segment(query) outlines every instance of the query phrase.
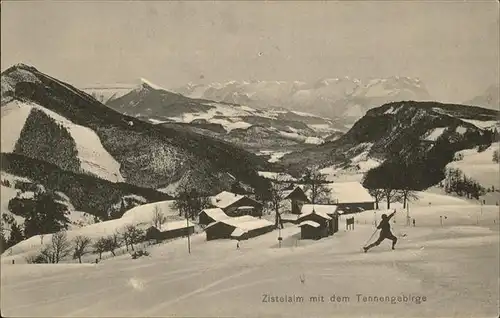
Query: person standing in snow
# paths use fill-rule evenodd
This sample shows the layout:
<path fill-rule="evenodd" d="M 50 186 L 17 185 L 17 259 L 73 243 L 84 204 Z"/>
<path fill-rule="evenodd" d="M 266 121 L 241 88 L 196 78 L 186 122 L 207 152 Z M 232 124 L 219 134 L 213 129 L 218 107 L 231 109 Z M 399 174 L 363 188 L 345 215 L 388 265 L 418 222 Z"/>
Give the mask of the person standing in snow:
<path fill-rule="evenodd" d="M 378 246 L 385 239 L 393 240 L 392 241 L 392 249 L 394 250 L 397 242 L 397 238 L 392 234 L 390 226 L 390 220 L 394 215 L 397 212 L 395 211 L 388 216 L 386 214 L 382 214 L 381 218 L 383 218 L 377 227 L 377 229 L 381 229 L 380 233 L 379 238 L 373 243 L 365 247 L 363 247 L 365 253 L 370 249 L 375 246 Z"/>

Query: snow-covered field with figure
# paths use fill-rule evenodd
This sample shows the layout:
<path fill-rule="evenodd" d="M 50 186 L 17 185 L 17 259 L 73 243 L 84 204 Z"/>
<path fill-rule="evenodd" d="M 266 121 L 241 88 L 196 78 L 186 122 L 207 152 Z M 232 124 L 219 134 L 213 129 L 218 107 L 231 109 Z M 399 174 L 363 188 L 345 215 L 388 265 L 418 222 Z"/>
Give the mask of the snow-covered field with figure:
<path fill-rule="evenodd" d="M 499 304 L 499 206 L 478 206 L 460 199 L 434 194 L 423 193 L 420 200 L 411 204 L 410 215 L 417 220 L 416 227 L 405 226 L 406 211 L 396 204 L 396 222 L 391 222 L 393 232 L 399 239 L 396 251 L 390 250 L 390 242 L 384 242 L 365 254 L 360 250 L 374 231 L 373 220 L 388 211 L 367 211 L 355 215 L 355 230 L 345 231 L 345 216 L 341 216 L 340 231 L 334 235 L 318 241 L 299 240 L 299 228 L 288 224 L 281 232 L 283 239 L 281 249 L 277 245 L 278 232 L 274 231 L 241 243 L 239 251 L 234 240 L 206 241 L 203 233 L 191 236 L 191 255 L 187 251 L 187 239 L 181 239 L 149 248 L 152 256 L 133 260 L 127 254 L 95 264 L 27 265 L 2 264 L 1 306 L 4 316 L 99 317 L 155 317 L 166 316 L 189 317 L 419 317 L 497 317 Z M 363 297 L 390 297 L 389 302 L 375 302 Z M 446 216 L 445 224 L 440 223 L 439 216 Z"/>

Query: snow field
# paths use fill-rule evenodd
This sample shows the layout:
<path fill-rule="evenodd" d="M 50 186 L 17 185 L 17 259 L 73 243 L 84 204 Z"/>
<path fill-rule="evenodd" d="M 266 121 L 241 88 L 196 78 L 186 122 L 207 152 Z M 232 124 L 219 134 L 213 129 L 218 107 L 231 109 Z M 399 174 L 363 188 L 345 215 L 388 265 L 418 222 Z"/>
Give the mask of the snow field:
<path fill-rule="evenodd" d="M 472 124 L 481 129 L 490 129 L 495 127 L 499 128 L 498 127 L 500 123 L 499 121 L 487 121 L 475 120 L 460 118 L 463 121 Z"/>
<path fill-rule="evenodd" d="M 169 315 L 198 317 L 217 316 L 316 317 L 331 317 L 332 313 L 344 317 L 376 316 L 393 317 L 450 316 L 495 316 L 498 296 L 496 281 L 490 277 L 498 277 L 498 228 L 494 231 L 475 226 L 469 227 L 451 225 L 445 228 L 425 227 L 405 228 L 406 236 L 400 238 L 396 251 L 390 251 L 390 242 L 386 242 L 364 254 L 360 249 L 374 230 L 371 225 L 357 225 L 354 231 L 341 230 L 333 236 L 304 245 L 302 240 L 297 247 L 276 247 L 277 230 L 241 243 L 241 250 L 236 250 L 236 242 L 231 240 L 204 241 L 204 234 L 192 236 L 192 254 L 187 254 L 186 239 L 150 248 L 152 257 L 132 260 L 128 257 L 118 257 L 96 265 L 48 265 L 62 268 L 56 271 L 34 265 L 4 265 L 2 269 L 2 306 L 6 315 L 86 317 L 125 316 L 141 316 L 156 317 Z M 412 295 L 426 298 L 426 302 L 371 303 L 357 300 L 357 293 L 369 296 L 393 296 Z M 263 302 L 264 294 L 275 296 L 292 295 L 305 297 L 303 303 Z M 281 231 L 284 237 L 298 233 L 296 227 L 287 227 Z M 325 301 L 310 301 L 310 296 L 323 296 Z M 341 301 L 330 302 L 330 296 L 341 297 Z"/>
<path fill-rule="evenodd" d="M 443 128 L 435 128 L 427 133 L 425 140 L 431 141 L 435 141 L 444 133 L 447 128 L 445 127 Z"/>
<path fill-rule="evenodd" d="M 494 151 L 500 149 L 500 143 L 497 142 L 492 144 L 489 148 L 482 152 L 477 152 L 477 148 L 464 150 L 456 153 L 463 153 L 463 159 L 459 161 L 454 161 L 448 164 L 446 168 L 458 168 L 467 176 L 475 180 L 485 187 L 495 186 L 495 188 L 500 188 L 500 181 L 499 176 L 500 172 L 500 168 L 499 164 L 492 161 Z"/>
<path fill-rule="evenodd" d="M 26 121 L 32 109 L 37 109 L 43 112 L 65 127 L 75 141 L 82 170 L 89 172 L 101 178 L 114 182 L 121 182 L 125 180 L 120 173 L 120 165 L 107 151 L 102 145 L 99 138 L 95 132 L 88 128 L 73 123 L 64 117 L 34 103 L 25 103 L 17 101 L 13 101 L 2 107 L 2 152 L 13 152 L 15 146 Z"/>
<path fill-rule="evenodd" d="M 16 101 L 12 101 L 14 102 L 9 103 L 1 108 L 1 151 L 4 153 L 12 153 L 19 138 L 22 130 L 29 115 L 31 111 L 31 107 L 23 107 L 22 104 Z"/>

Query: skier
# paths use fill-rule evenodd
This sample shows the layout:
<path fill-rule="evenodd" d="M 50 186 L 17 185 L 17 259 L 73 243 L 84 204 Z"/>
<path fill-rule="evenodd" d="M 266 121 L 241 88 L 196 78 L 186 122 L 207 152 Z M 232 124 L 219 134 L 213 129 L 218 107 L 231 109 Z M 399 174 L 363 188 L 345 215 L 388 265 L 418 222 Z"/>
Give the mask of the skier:
<path fill-rule="evenodd" d="M 388 239 L 392 240 L 392 247 L 393 251 L 396 243 L 397 243 L 397 239 L 392 233 L 390 227 L 390 220 L 394 215 L 397 212 L 395 211 L 388 216 L 386 214 L 382 214 L 381 218 L 383 218 L 377 227 L 377 229 L 381 230 L 379 237 L 376 242 L 373 243 L 365 247 L 363 247 L 365 253 L 370 249 L 375 246 L 378 246 L 384 239 Z"/>

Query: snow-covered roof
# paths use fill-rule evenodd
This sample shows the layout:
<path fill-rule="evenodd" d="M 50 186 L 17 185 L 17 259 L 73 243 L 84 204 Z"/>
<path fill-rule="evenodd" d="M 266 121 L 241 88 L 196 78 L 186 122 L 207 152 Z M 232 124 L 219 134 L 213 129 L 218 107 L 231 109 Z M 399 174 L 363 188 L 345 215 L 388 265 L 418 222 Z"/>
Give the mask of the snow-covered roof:
<path fill-rule="evenodd" d="M 308 220 L 309 221 L 304 221 L 299 224 L 298 226 L 300 227 L 304 226 L 308 225 L 306 226 L 311 226 L 317 228 L 321 225 L 316 222 Z"/>
<path fill-rule="evenodd" d="M 307 196 L 304 191 L 303 189 L 304 188 L 300 186 L 296 186 L 295 188 L 291 190 L 287 190 L 283 191 L 283 197 L 284 199 L 288 199 L 288 198 L 291 194 L 297 190 L 299 190 L 303 192 L 306 196 L 307 198 Z"/>
<path fill-rule="evenodd" d="M 246 233 L 248 232 L 240 228 L 235 228 L 233 232 L 231 234 L 232 237 L 239 237 L 245 234 Z"/>
<path fill-rule="evenodd" d="M 375 199 L 369 194 L 368 190 L 363 187 L 360 182 L 341 182 L 339 183 L 330 183 L 325 185 L 331 189 L 330 195 L 329 195 L 332 201 L 339 204 L 356 203 L 375 202 Z"/>
<path fill-rule="evenodd" d="M 301 209 L 301 213 L 312 213 L 313 210 L 318 213 L 318 212 L 321 213 L 326 214 L 326 215 L 335 213 L 338 209 L 338 206 L 334 205 L 329 205 L 309 204 L 304 204 Z"/>
<path fill-rule="evenodd" d="M 290 175 L 285 173 L 281 173 L 265 171 L 258 171 L 258 175 L 265 178 L 273 180 L 278 179 L 276 180 L 287 181 L 296 181 L 296 179 Z"/>
<path fill-rule="evenodd" d="M 225 208 L 233 204 L 243 198 L 245 196 L 226 191 L 223 191 L 215 196 L 211 197 L 211 204 L 217 207 L 221 208 Z"/>
<path fill-rule="evenodd" d="M 181 221 L 173 221 L 167 222 L 161 225 L 160 228 L 158 228 L 154 226 L 151 226 L 156 228 L 161 232 L 165 232 L 179 229 L 188 227 L 192 227 L 195 225 L 189 221 L 183 220 Z"/>
<path fill-rule="evenodd" d="M 252 206 L 241 206 L 236 209 L 240 210 L 253 209 L 255 208 Z"/>
<path fill-rule="evenodd" d="M 284 190 L 283 193 L 283 198 L 285 199 L 295 190 Z"/>
<path fill-rule="evenodd" d="M 209 228 L 218 223 L 223 223 L 234 227 L 239 228 L 244 231 L 248 231 L 264 227 L 274 225 L 270 221 L 263 219 L 256 218 L 251 216 L 246 215 L 238 217 L 230 218 L 211 223 L 206 227 Z"/>
<path fill-rule="evenodd" d="M 286 220 L 295 221 L 298 219 L 299 215 L 295 214 L 281 214 L 281 216 L 280 216 L 282 220 Z"/>
<path fill-rule="evenodd" d="M 332 218 L 324 211 L 327 209 L 322 208 L 321 210 L 317 210 L 316 207 L 320 206 L 318 205 L 303 205 L 301 212 L 303 212 L 299 215 L 299 219 L 314 213 L 323 218 L 327 220 L 331 220 Z M 328 210 L 331 211 L 332 211 L 332 209 Z"/>
<path fill-rule="evenodd" d="M 229 218 L 229 216 L 225 214 L 223 210 L 219 208 L 211 208 L 209 209 L 205 209 L 200 213 L 205 213 L 207 216 L 216 221 L 222 220 L 228 218 Z"/>

